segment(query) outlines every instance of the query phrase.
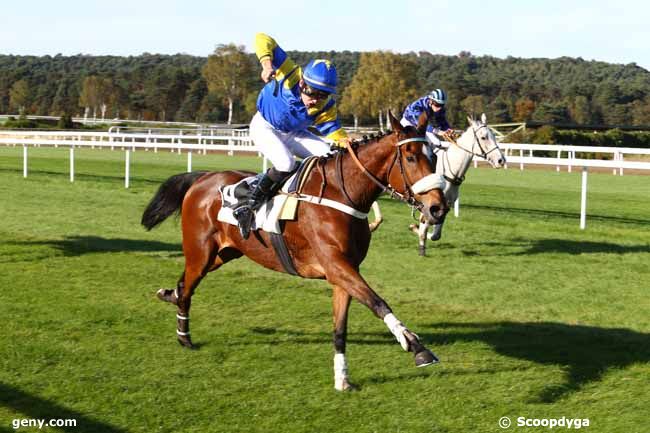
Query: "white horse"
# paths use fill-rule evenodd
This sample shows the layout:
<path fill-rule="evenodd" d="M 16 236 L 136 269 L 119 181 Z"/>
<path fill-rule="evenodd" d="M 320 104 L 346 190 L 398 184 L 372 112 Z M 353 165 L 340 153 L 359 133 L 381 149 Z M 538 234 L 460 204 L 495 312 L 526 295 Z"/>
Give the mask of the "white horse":
<path fill-rule="evenodd" d="M 468 117 L 469 126 L 456 142 L 451 142 L 449 146 L 437 145 L 436 156 L 437 154 L 436 173 L 442 174 L 446 181 L 444 194 L 450 208 L 459 197 L 459 189 L 465 178 L 466 173 L 470 166 L 474 155 L 487 160 L 495 168 L 502 168 L 507 160 L 499 147 L 493 132 L 488 128 L 486 115 L 482 114 L 480 121 L 475 120 Z M 419 225 L 412 224 L 409 228 L 419 236 L 419 254 L 424 257 L 426 250 L 426 236 L 430 226 L 421 217 Z M 383 221 L 379 207 L 375 201 L 372 208 L 376 219 L 370 225 L 371 231 L 375 230 Z M 434 242 L 441 238 L 443 222 L 434 226 L 430 238 Z"/>

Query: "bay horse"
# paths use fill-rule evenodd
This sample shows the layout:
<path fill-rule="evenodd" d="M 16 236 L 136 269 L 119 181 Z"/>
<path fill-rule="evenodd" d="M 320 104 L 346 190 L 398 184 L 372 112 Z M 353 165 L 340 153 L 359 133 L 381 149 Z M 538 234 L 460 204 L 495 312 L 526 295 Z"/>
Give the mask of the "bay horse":
<path fill-rule="evenodd" d="M 296 221 L 286 221 L 283 230 L 288 252 L 298 275 L 304 278 L 326 279 L 332 287 L 334 332 L 334 364 L 335 390 L 351 390 L 345 353 L 346 347 L 348 310 L 352 297 L 367 306 L 378 318 L 382 319 L 405 351 L 413 352 L 416 366 L 425 366 L 439 361 L 394 314 L 388 304 L 368 285 L 358 270 L 367 253 L 371 238 L 367 218 L 371 205 L 384 191 L 418 208 L 431 224 L 442 221 L 448 209 L 442 190 L 444 183 L 424 154 L 426 115 L 421 117 L 417 127 L 402 127 L 391 113 L 392 133 L 349 145 L 346 150 L 320 157 L 316 168 L 309 173 L 302 192 L 349 205 L 366 217 L 354 216 L 337 209 L 310 202 L 300 202 Z M 185 261 L 184 269 L 175 289 L 159 289 L 157 298 L 177 306 L 177 339 L 182 346 L 194 348 L 190 335 L 189 316 L 192 296 L 199 283 L 208 273 L 243 255 L 265 267 L 280 272 L 287 271 L 274 251 L 269 234 L 258 229 L 247 240 L 243 239 L 237 227 L 217 220 L 217 214 L 222 205 L 222 198 L 218 191 L 221 186 L 233 184 L 255 173 L 236 171 L 194 172 L 172 176 L 162 184 L 143 213 L 141 224 L 149 231 L 176 211 L 181 213 L 182 244 Z"/>

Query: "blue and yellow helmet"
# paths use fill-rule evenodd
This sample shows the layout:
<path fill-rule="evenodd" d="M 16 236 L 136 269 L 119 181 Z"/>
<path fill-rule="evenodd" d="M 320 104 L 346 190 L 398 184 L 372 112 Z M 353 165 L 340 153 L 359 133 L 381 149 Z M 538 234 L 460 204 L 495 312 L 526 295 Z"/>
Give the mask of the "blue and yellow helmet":
<path fill-rule="evenodd" d="M 328 93 L 336 94 L 337 76 L 337 72 L 335 66 L 328 60 L 320 59 L 316 59 L 311 61 L 304 67 L 302 79 L 311 87 Z"/>

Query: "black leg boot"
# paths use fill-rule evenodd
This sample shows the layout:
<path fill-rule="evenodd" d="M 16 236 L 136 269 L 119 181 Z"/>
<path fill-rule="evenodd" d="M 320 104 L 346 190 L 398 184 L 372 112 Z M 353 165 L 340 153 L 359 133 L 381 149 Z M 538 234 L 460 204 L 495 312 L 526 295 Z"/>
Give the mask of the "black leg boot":
<path fill-rule="evenodd" d="M 248 202 L 234 210 L 233 214 L 238 222 L 240 233 L 244 239 L 248 239 L 255 216 L 255 212 L 269 199 L 273 196 L 276 191 L 276 183 L 269 177 L 268 173 L 264 173 L 251 193 L 251 197 Z"/>

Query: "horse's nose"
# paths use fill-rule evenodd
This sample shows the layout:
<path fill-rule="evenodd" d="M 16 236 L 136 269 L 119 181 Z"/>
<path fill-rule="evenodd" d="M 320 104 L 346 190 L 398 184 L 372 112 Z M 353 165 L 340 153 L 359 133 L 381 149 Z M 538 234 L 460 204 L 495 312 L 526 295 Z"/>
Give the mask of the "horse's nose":
<path fill-rule="evenodd" d="M 505 157 L 500 157 L 497 161 L 498 166 L 501 166 L 505 165 L 506 159 L 505 161 Z"/>
<path fill-rule="evenodd" d="M 434 205 L 429 208 L 429 212 L 434 221 L 435 225 L 441 222 L 444 218 L 447 212 L 447 209 L 439 205 Z"/>

